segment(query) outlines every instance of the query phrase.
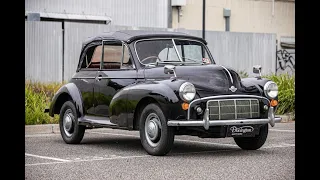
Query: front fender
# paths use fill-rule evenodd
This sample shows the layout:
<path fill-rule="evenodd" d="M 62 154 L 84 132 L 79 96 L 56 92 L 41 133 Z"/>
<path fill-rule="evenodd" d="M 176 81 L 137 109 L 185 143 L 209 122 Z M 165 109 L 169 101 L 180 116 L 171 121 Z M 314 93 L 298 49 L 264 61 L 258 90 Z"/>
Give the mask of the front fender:
<path fill-rule="evenodd" d="M 242 85 L 246 86 L 247 87 L 253 86 L 257 87 L 261 94 L 264 95 L 264 93 L 263 89 L 265 84 L 269 81 L 271 80 L 264 78 L 259 79 L 255 78 L 242 78 L 241 81 Z"/>
<path fill-rule="evenodd" d="M 176 92 L 180 86 L 185 80 L 178 80 L 174 81 L 168 80 L 164 80 L 162 81 L 153 81 L 141 82 L 126 87 L 121 90 L 114 99 L 121 97 L 127 97 L 126 107 L 127 117 L 127 123 L 128 127 L 133 128 L 134 115 L 139 102 L 141 102 L 148 99 L 148 100 L 152 99 L 156 101 L 160 106 L 164 113 L 166 117 L 170 118 L 172 114 L 171 112 L 176 109 L 177 106 L 181 100 L 179 98 L 176 93 Z M 117 111 L 118 108 L 124 108 L 121 106 L 113 106 L 113 103 L 110 107 L 110 111 L 113 116 L 115 114 L 112 112 L 119 112 L 122 110 Z M 182 107 L 180 105 L 177 107 Z"/>
<path fill-rule="evenodd" d="M 266 97 L 264 93 L 264 86 L 268 81 L 272 81 L 270 79 L 264 78 L 259 79 L 255 78 L 243 78 L 242 80 L 241 78 L 241 83 L 245 86 L 247 87 L 252 86 L 256 86 L 259 90 L 262 96 Z M 278 100 L 278 96 L 274 99 Z M 274 107 L 277 108 L 277 107 L 278 106 Z"/>
<path fill-rule="evenodd" d="M 49 113 L 49 115 L 53 117 L 55 115 L 53 114 L 58 114 L 60 113 L 60 109 L 64 102 L 70 99 L 71 100 L 73 101 L 78 112 L 79 117 L 82 117 L 84 114 L 82 97 L 80 92 L 76 85 L 73 83 L 69 83 L 64 85 L 55 93 L 55 94 L 52 99 L 50 106 Z"/>

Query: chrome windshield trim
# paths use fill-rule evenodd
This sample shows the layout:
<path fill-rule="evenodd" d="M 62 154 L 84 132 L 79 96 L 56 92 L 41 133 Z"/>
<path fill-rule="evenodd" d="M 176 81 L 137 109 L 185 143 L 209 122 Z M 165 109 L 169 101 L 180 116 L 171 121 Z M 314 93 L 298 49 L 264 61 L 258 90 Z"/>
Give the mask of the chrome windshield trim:
<path fill-rule="evenodd" d="M 178 57 L 181 62 L 183 62 L 179 53 L 177 49 L 176 44 L 175 45 L 174 39 L 171 39 L 173 43 L 174 47 L 175 50 Z"/>
<path fill-rule="evenodd" d="M 193 108 L 193 104 L 197 103 L 196 102 L 208 100 L 215 99 L 232 98 L 251 98 L 264 99 L 268 101 L 269 104 L 270 102 L 270 100 L 265 97 L 253 95 L 219 95 L 217 96 L 210 96 L 206 97 L 193 100 L 189 105 L 189 107 L 187 113 L 187 120 L 191 119 L 190 118 L 190 110 L 192 106 Z"/>
<path fill-rule="evenodd" d="M 232 85 L 233 83 L 233 79 L 229 70 L 225 67 L 221 65 L 218 66 L 220 66 L 226 70 L 229 75 Z"/>

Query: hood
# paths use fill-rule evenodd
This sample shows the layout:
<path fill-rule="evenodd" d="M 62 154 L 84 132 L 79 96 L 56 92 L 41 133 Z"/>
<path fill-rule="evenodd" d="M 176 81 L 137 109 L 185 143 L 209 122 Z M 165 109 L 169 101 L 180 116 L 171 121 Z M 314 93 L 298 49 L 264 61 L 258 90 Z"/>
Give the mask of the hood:
<path fill-rule="evenodd" d="M 233 70 L 223 67 L 219 65 L 211 64 L 213 65 L 208 65 L 186 66 L 176 66 L 176 74 L 178 79 L 182 79 L 187 81 L 193 83 L 196 88 L 198 94 L 201 97 L 216 95 L 237 94 L 230 91 L 229 89 L 232 85 L 238 88 L 237 82 L 239 82 L 238 77 Z M 145 75 L 146 79 L 158 80 L 163 79 L 167 79 L 174 75 L 172 74 L 164 74 L 164 69 L 163 66 L 145 70 Z M 231 81 L 230 75 L 232 75 L 233 83 Z"/>

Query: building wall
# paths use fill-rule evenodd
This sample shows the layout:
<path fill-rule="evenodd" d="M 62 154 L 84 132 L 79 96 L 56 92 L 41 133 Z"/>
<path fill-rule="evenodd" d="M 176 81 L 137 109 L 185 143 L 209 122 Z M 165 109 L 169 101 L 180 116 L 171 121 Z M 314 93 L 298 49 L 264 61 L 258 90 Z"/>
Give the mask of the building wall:
<path fill-rule="evenodd" d="M 168 27 L 168 0 L 25 0 L 25 11 L 38 12 L 65 13 L 76 14 L 80 14 L 102 16 L 107 16 L 112 18 L 111 24 L 114 25 L 137 26 L 142 27 L 157 27 L 164 28 Z"/>
<path fill-rule="evenodd" d="M 230 25 L 230 32 L 245 32 L 268 33 L 276 33 L 278 41 L 281 36 L 295 36 L 295 2 L 291 0 L 281 0 L 283 1 L 276 0 L 274 4 L 274 15 L 272 15 L 272 10 L 273 6 L 272 0 L 206 0 L 206 30 L 221 31 L 225 31 L 225 19 L 223 16 L 223 9 L 227 8 L 231 10 Z M 186 6 L 182 6 L 182 17 L 181 15 L 178 24 L 178 12 L 177 8 L 173 8 L 172 17 L 172 28 L 182 28 L 196 30 L 202 30 L 202 0 L 186 0 Z"/>
<path fill-rule="evenodd" d="M 62 48 L 63 50 L 62 41 L 62 22 L 38 22 L 34 21 L 30 22 L 28 20 L 25 24 L 25 79 L 28 80 L 44 82 L 62 82 L 62 71 L 63 67 L 62 58 Z"/>
<path fill-rule="evenodd" d="M 68 81 L 76 71 L 79 59 L 82 42 L 91 36 L 99 34 L 103 32 L 127 29 L 135 29 L 165 31 L 178 31 L 201 37 L 203 31 L 199 30 L 191 30 L 160 28 L 144 28 L 128 26 L 118 26 L 98 24 L 86 24 L 82 23 L 66 22 L 64 31 L 62 31 L 62 22 L 43 22 L 25 21 L 25 79 L 44 82 L 55 82 Z M 249 75 L 252 71 L 252 66 L 258 64 L 262 65 L 262 74 L 274 73 L 276 69 L 276 53 L 275 34 L 267 33 L 250 33 L 228 32 L 207 31 L 206 41 L 216 63 L 227 66 L 239 71 L 246 71 Z"/>

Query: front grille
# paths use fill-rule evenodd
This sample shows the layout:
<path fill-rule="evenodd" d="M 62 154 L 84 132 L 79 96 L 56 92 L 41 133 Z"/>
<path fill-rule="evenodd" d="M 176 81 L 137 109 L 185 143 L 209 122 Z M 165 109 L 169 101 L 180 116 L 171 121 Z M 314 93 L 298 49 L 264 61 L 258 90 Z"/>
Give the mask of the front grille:
<path fill-rule="evenodd" d="M 219 120 L 238 119 L 242 119 L 257 118 L 260 116 L 259 105 L 259 101 L 256 99 L 225 99 L 221 100 L 208 100 L 207 104 L 209 111 L 209 119 L 212 120 Z"/>

